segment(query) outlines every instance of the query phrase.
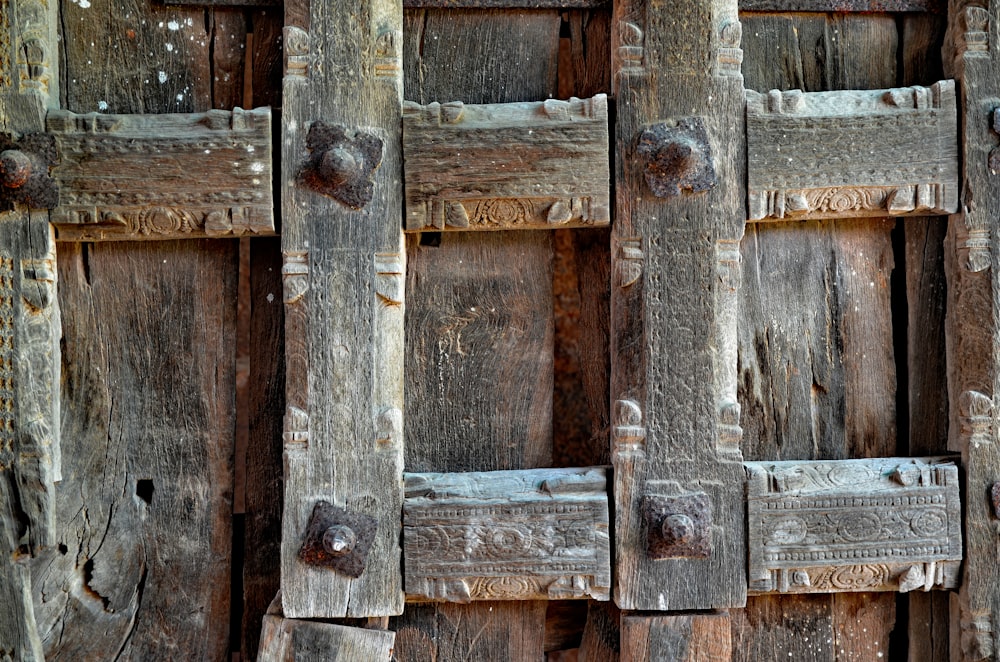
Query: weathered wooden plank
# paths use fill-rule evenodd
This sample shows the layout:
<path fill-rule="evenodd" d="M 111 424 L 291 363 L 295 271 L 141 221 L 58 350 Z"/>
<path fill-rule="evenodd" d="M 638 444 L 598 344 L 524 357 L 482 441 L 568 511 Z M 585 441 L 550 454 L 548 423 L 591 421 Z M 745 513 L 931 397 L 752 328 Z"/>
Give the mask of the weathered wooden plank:
<path fill-rule="evenodd" d="M 857 219 L 749 225 L 741 247 L 744 275 L 740 292 L 739 379 L 745 454 L 751 460 L 831 459 L 896 454 L 896 380 L 893 353 L 890 284 L 893 262 L 890 221 Z M 799 88 L 805 91 L 884 88 L 897 84 L 897 26 L 893 18 L 883 16 L 743 15 L 746 87 L 758 90 Z M 820 596 L 752 596 L 745 610 L 734 614 L 734 654 L 741 661 L 872 659 L 876 651 L 888 655 L 888 640 L 895 618 L 895 595 L 885 593 Z M 848 623 L 861 604 L 870 624 L 864 640 L 835 638 L 833 622 Z"/>
<path fill-rule="evenodd" d="M 276 238 L 261 238 L 250 241 L 250 261 L 251 353 L 248 379 L 250 419 L 246 458 L 245 539 L 243 577 L 243 615 L 241 635 L 241 652 L 246 656 L 258 650 L 262 616 L 280 587 L 280 550 L 282 495 L 282 449 L 280 443 L 284 405 L 284 323 L 282 298 L 280 239 Z"/>
<path fill-rule="evenodd" d="M 152 239 L 274 233 L 271 167 L 271 119 L 269 110 L 214 110 L 201 114 L 131 115 L 95 114 L 80 115 L 66 111 L 50 111 L 46 129 L 55 136 L 59 160 L 52 173 L 59 190 L 59 204 L 50 213 L 51 221 L 60 226 L 60 240 Z"/>
<path fill-rule="evenodd" d="M 282 544 L 282 600 L 286 618 L 321 618 L 377 616 L 399 613 L 403 607 L 398 540 L 402 492 L 403 307 L 405 262 L 400 221 L 402 210 L 400 135 L 402 7 L 388 0 L 370 0 L 362 4 L 309 3 L 307 26 L 295 5 L 286 8 L 282 172 L 285 333 L 286 342 L 285 487 Z M 322 551 L 320 521 L 309 523 L 317 505 L 327 503 L 327 513 L 349 528 L 359 544 Z M 317 555 L 302 557 L 308 527 L 313 525 Z"/>
<path fill-rule="evenodd" d="M 122 659 L 222 659 L 228 650 L 235 361 L 232 340 L 235 334 L 237 247 L 235 242 L 64 244 L 59 251 L 59 294 L 63 317 L 62 423 L 66 440 L 63 479 L 59 487 L 57 546 L 32 565 L 34 606 L 47 659 L 101 659 L 117 652 Z M 122 304 L 122 290 L 129 291 L 128 305 Z"/>
<path fill-rule="evenodd" d="M 936 14 L 945 12 L 947 3 L 943 0 L 739 0 L 740 10 L 748 12 L 835 12 L 839 13 L 854 12 L 903 13 L 929 13 Z"/>
<path fill-rule="evenodd" d="M 704 662 L 729 660 L 732 656 L 730 617 L 728 613 L 691 615 L 655 616 L 622 615 L 621 662 Z"/>
<path fill-rule="evenodd" d="M 405 590 L 409 599 L 466 602 L 474 600 L 520 600 L 588 598 L 610 600 L 611 575 L 607 485 L 606 471 L 601 468 L 582 469 L 543 469 L 518 471 L 405 474 L 403 531 Z"/>
<path fill-rule="evenodd" d="M 403 141 L 407 231 L 488 230 L 602 226 L 610 223 L 607 97 L 602 94 L 591 98 L 505 104 L 432 103 L 425 106 L 406 101 L 403 108 Z"/>
<path fill-rule="evenodd" d="M 551 456 L 552 341 L 551 246 L 547 232 L 542 242 L 521 233 L 491 233 L 462 241 L 462 235 L 443 235 L 439 246 L 420 243 L 417 237 L 410 237 L 407 292 L 413 304 L 407 314 L 406 393 L 407 402 L 406 465 L 410 471 L 469 471 L 544 466 Z"/>
<path fill-rule="evenodd" d="M 817 592 L 897 590 L 903 592 L 957 587 L 962 552 L 961 519 L 957 466 L 938 458 L 886 458 L 869 460 L 760 462 L 747 463 L 749 590 L 753 592 Z"/>
<path fill-rule="evenodd" d="M 906 282 L 907 320 L 907 354 L 905 382 L 908 393 L 908 444 L 906 454 L 914 456 L 947 453 L 948 417 L 947 376 L 944 322 L 947 289 L 944 268 L 944 240 L 947 228 L 947 218 L 908 218 L 902 226 L 905 244 L 904 265 Z M 947 25 L 947 16 L 915 14 L 903 17 L 900 38 L 902 74 L 901 84 L 909 85 L 946 78 L 942 64 L 942 45 Z M 950 595 L 938 592 L 914 592 L 909 595 L 907 626 L 907 655 L 910 662 L 944 662 L 948 661 L 949 611 Z"/>
<path fill-rule="evenodd" d="M 616 150 L 617 215 L 612 237 L 613 280 L 612 301 L 612 454 L 615 470 L 617 585 L 615 600 L 623 609 L 679 610 L 742 606 L 746 595 L 744 524 L 738 405 L 736 401 L 736 293 L 740 278 L 738 244 L 744 230 L 745 202 L 739 188 L 730 183 L 744 181 L 744 161 L 724 157 L 743 150 L 743 81 L 740 71 L 740 27 L 734 2 L 670 3 L 669 8 L 636 0 L 615 5 L 613 43 L 617 95 Z"/>
<path fill-rule="evenodd" d="M 945 253 L 948 288 L 947 325 L 949 416 L 949 448 L 962 453 L 966 488 L 965 513 L 966 555 L 961 592 L 953 604 L 950 644 L 952 660 L 993 659 L 1000 651 L 1000 560 L 997 556 L 998 480 L 1000 476 L 1000 452 L 996 400 L 1000 377 L 1000 325 L 996 322 L 1000 304 L 1000 280 L 997 269 L 997 219 L 1000 214 L 1000 187 L 997 183 L 998 157 L 996 140 L 1000 84 L 997 46 L 998 6 L 986 8 L 956 1 L 949 8 L 950 46 L 944 55 L 959 81 L 962 92 L 963 129 L 964 195 L 961 211 L 950 218 Z"/>
<path fill-rule="evenodd" d="M 466 8 L 489 9 L 513 9 L 522 8 L 526 9 L 579 8 L 588 8 L 603 7 L 610 4 L 610 0 L 403 0 L 403 7 L 408 8 L 446 8 L 451 9 Z"/>
<path fill-rule="evenodd" d="M 615 603 L 600 603 L 592 601 L 588 603 L 588 613 L 578 652 L 578 662 L 618 662 L 620 657 L 620 627 L 621 615 Z"/>
<path fill-rule="evenodd" d="M 374 662 L 388 662 L 393 659 L 393 647 L 396 635 L 390 631 L 369 629 L 317 622 L 283 618 L 275 615 L 265 615 L 263 619 L 261 646 L 257 658 L 261 662 L 311 662 L 319 660 L 326 662 L 351 662 L 363 660 Z"/>
<path fill-rule="evenodd" d="M 772 90 L 766 94 L 747 92 L 747 130 L 749 221 L 766 220 L 951 213 L 957 208 L 958 190 L 957 118 L 954 81 L 941 81 L 929 87 L 915 86 L 885 90 L 814 92 Z"/>
<path fill-rule="evenodd" d="M 408 605 L 405 614 L 389 622 L 396 631 L 395 655 L 398 662 L 423 662 L 427 660 L 464 660 L 470 662 L 493 662 L 497 660 L 539 660 L 543 655 L 546 601 L 499 601 L 487 603 L 423 605 Z"/>

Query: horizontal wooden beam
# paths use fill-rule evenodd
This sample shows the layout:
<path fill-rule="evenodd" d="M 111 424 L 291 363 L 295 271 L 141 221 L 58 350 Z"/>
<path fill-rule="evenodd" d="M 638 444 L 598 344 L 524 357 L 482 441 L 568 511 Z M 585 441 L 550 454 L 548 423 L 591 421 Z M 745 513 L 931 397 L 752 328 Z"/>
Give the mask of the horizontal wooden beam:
<path fill-rule="evenodd" d="M 602 94 L 589 99 L 549 100 L 543 102 L 473 105 L 456 102 L 423 106 L 405 101 L 403 109 L 403 141 L 407 231 L 494 230 L 607 226 L 610 221 L 610 167 L 607 96 Z"/>
<path fill-rule="evenodd" d="M 611 577 L 607 477 L 605 468 L 547 469 L 466 473 L 436 473 L 404 474 L 405 488 L 403 541 L 405 588 L 408 599 L 461 602 L 476 600 L 515 600 L 588 598 L 609 600 Z"/>
<path fill-rule="evenodd" d="M 55 161 L 50 173 L 58 192 L 58 204 L 50 211 L 50 220 L 57 226 L 57 239 L 74 241 L 172 239 L 251 234 L 274 235 L 271 133 L 271 113 L 268 107 L 254 110 L 210 111 L 206 113 L 150 115 L 78 114 L 59 110 L 49 111 L 46 130 L 54 139 Z"/>
<path fill-rule="evenodd" d="M 805 93 L 798 91 L 747 92 L 748 216 L 749 221 L 790 220 L 868 216 L 949 214 L 957 211 L 959 166 L 956 99 L 954 81 L 941 81 L 929 87 L 917 86 L 884 90 Z"/>
<path fill-rule="evenodd" d="M 888 458 L 809 462 L 747 462 L 749 592 L 823 593 L 847 591 L 905 591 L 956 588 L 962 555 L 961 509 L 957 466 L 943 458 Z"/>
<path fill-rule="evenodd" d="M 739 5 L 741 11 L 754 12 L 792 12 L 883 13 L 943 13 L 947 7 L 947 3 L 942 0 L 740 0 Z"/>

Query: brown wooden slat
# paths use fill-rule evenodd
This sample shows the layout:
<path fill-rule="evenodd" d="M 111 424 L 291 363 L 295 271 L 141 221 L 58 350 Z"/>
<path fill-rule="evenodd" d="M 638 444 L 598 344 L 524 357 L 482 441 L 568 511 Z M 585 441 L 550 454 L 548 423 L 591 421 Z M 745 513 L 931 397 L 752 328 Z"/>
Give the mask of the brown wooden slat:
<path fill-rule="evenodd" d="M 732 650 L 730 617 L 728 613 L 656 616 L 622 615 L 621 662 L 658 662 L 662 660 L 670 660 L 674 662 L 712 662 L 731 659 Z"/>
<path fill-rule="evenodd" d="M 395 633 L 387 631 L 346 626 L 320 622 L 281 618 L 276 615 L 265 615 L 263 619 L 263 628 L 261 638 L 261 648 L 257 659 L 263 662 L 313 662 L 319 660 L 330 662 L 347 662 L 364 660 L 374 662 L 390 662 L 393 658 L 393 648 Z"/>

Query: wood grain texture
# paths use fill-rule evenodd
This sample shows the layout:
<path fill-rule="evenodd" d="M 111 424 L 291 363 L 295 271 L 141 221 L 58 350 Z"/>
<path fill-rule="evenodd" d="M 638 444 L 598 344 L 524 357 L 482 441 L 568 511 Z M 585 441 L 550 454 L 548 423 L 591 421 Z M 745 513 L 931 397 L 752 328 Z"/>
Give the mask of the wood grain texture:
<path fill-rule="evenodd" d="M 237 247 L 234 242 L 200 242 L 129 244 L 64 244 L 60 249 L 60 296 L 63 312 L 63 427 L 68 442 L 59 492 L 57 547 L 33 564 L 35 611 L 48 660 L 104 659 L 110 651 L 123 659 L 185 658 L 219 660 L 227 655 L 228 641 L 234 415 Z M 124 290 L 129 292 L 128 305 L 121 305 Z"/>
<path fill-rule="evenodd" d="M 294 3 L 286 8 L 282 133 L 283 269 L 286 329 L 285 495 L 282 542 L 282 600 L 286 618 L 318 618 L 382 616 L 401 612 L 403 605 L 399 534 L 402 493 L 403 321 L 405 260 L 400 222 L 402 211 L 400 132 L 402 20 L 401 6 L 387 0 L 372 0 L 362 4 L 308 3 L 307 25 Z M 354 578 L 328 568 L 310 565 L 298 557 L 311 514 L 320 500 L 375 521 L 375 537 L 361 576 Z M 368 204 L 349 206 L 304 184 L 299 174 L 309 157 L 323 161 L 328 153 L 336 157 L 334 145 L 309 140 L 310 132 L 321 125 L 375 145 L 367 165 L 376 167 Z"/>
<path fill-rule="evenodd" d="M 258 650 L 262 616 L 280 587 L 280 550 L 282 497 L 282 450 L 281 439 L 285 376 L 284 351 L 284 323 L 282 298 L 280 239 L 260 238 L 250 242 L 250 303 L 251 307 L 249 397 L 250 421 L 245 471 L 247 484 L 245 507 L 245 539 L 243 577 L 243 614 L 241 634 L 241 652 L 248 660 Z"/>
<path fill-rule="evenodd" d="M 364 660 L 374 662 L 389 662 L 393 657 L 394 632 L 345 626 L 334 624 L 283 618 L 273 615 L 265 615 L 263 619 L 263 630 L 261 636 L 261 646 L 257 659 L 263 662 L 309 662 L 320 660 L 327 662 L 350 662 Z"/>
<path fill-rule="evenodd" d="M 815 92 L 770 90 L 766 95 L 751 91 L 747 92 L 747 128 L 749 221 L 769 220 L 950 213 L 958 207 L 958 179 L 957 116 L 954 81 L 940 81 L 928 87 L 916 86 L 886 90 Z"/>
<path fill-rule="evenodd" d="M 892 223 L 881 220 L 845 220 L 749 226 L 741 247 L 744 275 L 740 297 L 739 368 L 745 455 L 751 460 L 831 459 L 886 456 L 896 453 L 895 375 L 889 283 L 894 263 L 890 235 Z M 743 16 L 746 86 L 758 90 L 798 88 L 807 91 L 886 88 L 896 84 L 897 29 L 894 20 L 875 16 L 747 15 Z M 888 641 L 895 619 L 895 600 L 891 594 L 816 596 L 815 598 L 751 596 L 745 610 L 734 613 L 734 660 L 748 661 L 870 659 L 874 651 L 889 655 Z M 834 622 L 846 622 L 860 603 L 875 625 L 864 633 L 868 640 L 845 639 L 843 649 L 834 646 Z"/>
<path fill-rule="evenodd" d="M 578 652 L 578 662 L 618 662 L 620 658 L 620 628 L 621 614 L 614 602 L 608 603 L 601 603 L 590 601 L 585 625 Z"/>
<path fill-rule="evenodd" d="M 144 115 L 78 114 L 66 111 L 51 111 L 46 118 L 47 131 L 55 136 L 60 161 L 51 173 L 59 189 L 59 205 L 49 213 L 53 224 L 76 226 L 62 228 L 58 237 L 63 240 L 156 239 L 274 233 L 271 155 L 271 114 L 268 108 L 245 111 L 239 108 L 195 114 Z"/>
<path fill-rule="evenodd" d="M 611 581 L 611 554 L 609 532 L 607 471 L 602 468 L 449 473 L 408 473 L 404 475 L 403 539 L 405 587 L 408 599 L 462 602 L 475 600 L 610 599 Z"/>
<path fill-rule="evenodd" d="M 746 596 L 743 487 L 739 437 L 739 406 L 736 402 L 736 292 L 739 285 L 738 242 L 743 233 L 745 200 L 736 183 L 744 180 L 744 162 L 723 155 L 743 150 L 743 81 L 740 71 L 740 26 L 735 3 L 721 1 L 674 5 L 666 12 L 654 3 L 638 1 L 615 5 L 612 36 L 617 107 L 616 136 L 617 213 L 612 238 L 612 457 L 615 469 L 617 585 L 615 599 L 622 609 L 682 610 L 742 606 Z M 652 122 L 701 127 L 702 167 L 713 165 L 721 185 L 699 193 L 683 191 L 657 198 L 637 149 L 641 132 Z M 698 524 L 699 549 L 652 553 L 654 533 L 675 514 Z M 664 154 L 685 149 L 685 137 L 655 147 Z M 698 513 L 682 512 L 681 501 L 704 503 Z"/>
<path fill-rule="evenodd" d="M 622 637 L 620 658 L 622 662 L 709 662 L 730 659 L 732 655 L 730 618 L 728 613 L 658 616 L 622 615 Z"/>
<path fill-rule="evenodd" d="M 406 101 L 403 108 L 403 135 L 406 226 L 408 231 L 503 230 L 606 226 L 610 223 L 609 191 L 608 112 L 606 95 L 601 94 L 591 98 L 503 104 L 432 103 L 424 106 Z"/>
<path fill-rule="evenodd" d="M 424 605 L 408 605 L 404 615 L 390 620 L 390 628 L 396 631 L 395 655 L 398 662 L 423 662 L 427 660 L 464 660 L 468 662 L 493 662 L 497 660 L 542 660 L 545 627 L 546 601 L 502 601 L 488 603 Z"/>
<path fill-rule="evenodd" d="M 944 265 L 944 242 L 947 226 L 947 218 L 908 218 L 902 225 L 905 247 L 903 265 L 905 269 L 907 312 L 907 356 L 905 380 L 908 388 L 908 447 L 904 452 L 909 455 L 932 455 L 947 452 L 948 420 L 947 374 L 944 324 L 947 293 Z M 943 78 L 942 46 L 947 26 L 947 15 L 916 15 L 903 17 L 901 33 L 901 84 L 920 84 Z M 944 662 L 948 660 L 950 596 L 939 592 L 921 593 L 909 595 L 907 641 L 908 659 L 912 662 Z"/>
<path fill-rule="evenodd" d="M 997 219 L 1000 214 L 1000 189 L 996 182 L 996 100 L 1000 95 L 999 62 L 997 52 L 998 7 L 986 8 L 955 2 L 949 8 L 950 47 L 944 57 L 961 84 L 963 114 L 964 200 L 959 214 L 951 216 L 944 250 L 948 289 L 946 332 L 947 336 L 949 420 L 949 449 L 961 452 L 966 482 L 965 514 L 966 552 L 962 589 L 953 603 L 950 643 L 952 660 L 994 659 L 1000 652 L 1000 564 L 997 554 L 998 513 L 993 495 L 1000 471 L 996 398 L 1000 384 L 998 349 L 1000 345 L 1000 324 L 996 321 L 1000 305 L 1000 281 L 997 270 Z"/>
<path fill-rule="evenodd" d="M 832 12 L 843 13 L 858 12 L 901 13 L 907 12 L 918 13 L 944 13 L 947 3 L 943 0 L 739 0 L 740 10 L 748 12 Z"/>
<path fill-rule="evenodd" d="M 406 398 L 408 404 L 406 429 L 406 468 L 411 471 L 469 471 L 544 466 L 551 456 L 552 345 L 553 341 L 551 247 L 549 234 L 541 241 L 520 233 L 490 233 L 486 235 L 443 235 L 439 246 L 421 244 L 416 236 L 409 238 L 407 341 Z"/>
<path fill-rule="evenodd" d="M 957 588 L 962 554 L 961 515 L 957 466 L 940 458 L 884 458 L 876 459 L 809 462 L 799 461 L 745 463 L 747 471 L 749 586 L 752 593 L 773 592 L 908 591 Z"/>

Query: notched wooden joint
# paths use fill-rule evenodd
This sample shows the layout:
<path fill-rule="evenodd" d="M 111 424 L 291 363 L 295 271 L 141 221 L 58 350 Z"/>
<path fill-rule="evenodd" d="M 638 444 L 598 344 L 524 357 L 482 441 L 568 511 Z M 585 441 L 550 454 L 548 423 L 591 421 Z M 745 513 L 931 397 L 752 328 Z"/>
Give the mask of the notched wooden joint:
<path fill-rule="evenodd" d="M 351 512 L 325 501 L 319 501 L 315 506 L 307 528 L 305 539 L 299 553 L 300 560 L 311 565 L 329 568 L 341 574 L 354 578 L 359 577 L 364 571 L 368 555 L 375 537 L 378 523 L 375 519 L 367 515 Z"/>
<path fill-rule="evenodd" d="M 381 164 L 383 152 L 383 141 L 373 134 L 360 130 L 349 131 L 343 126 L 317 121 L 311 125 L 307 137 L 307 148 L 310 153 L 299 174 L 300 183 L 317 192 L 330 197 L 355 210 L 363 209 L 372 199 L 374 188 L 373 175 Z"/>
<path fill-rule="evenodd" d="M 50 209 L 56 206 L 59 200 L 58 186 L 49 173 L 49 169 L 57 163 L 57 152 L 54 137 L 44 134 L 29 134 L 16 141 L 10 134 L 0 134 L 0 210 L 12 210 L 15 204 L 23 204 L 33 209 Z"/>
<path fill-rule="evenodd" d="M 647 549 L 649 557 L 655 560 L 675 558 L 711 558 L 711 528 L 712 520 L 711 501 L 706 493 L 696 493 L 687 495 L 673 496 L 646 495 L 643 502 L 643 513 L 647 531 Z"/>
<path fill-rule="evenodd" d="M 644 172 L 647 183 L 655 196 L 665 198 L 679 195 L 682 189 L 695 193 L 707 190 L 715 186 L 717 180 L 706 130 L 702 118 L 683 118 L 673 123 L 661 123 L 646 128 L 639 136 L 637 152 L 645 163 Z"/>

